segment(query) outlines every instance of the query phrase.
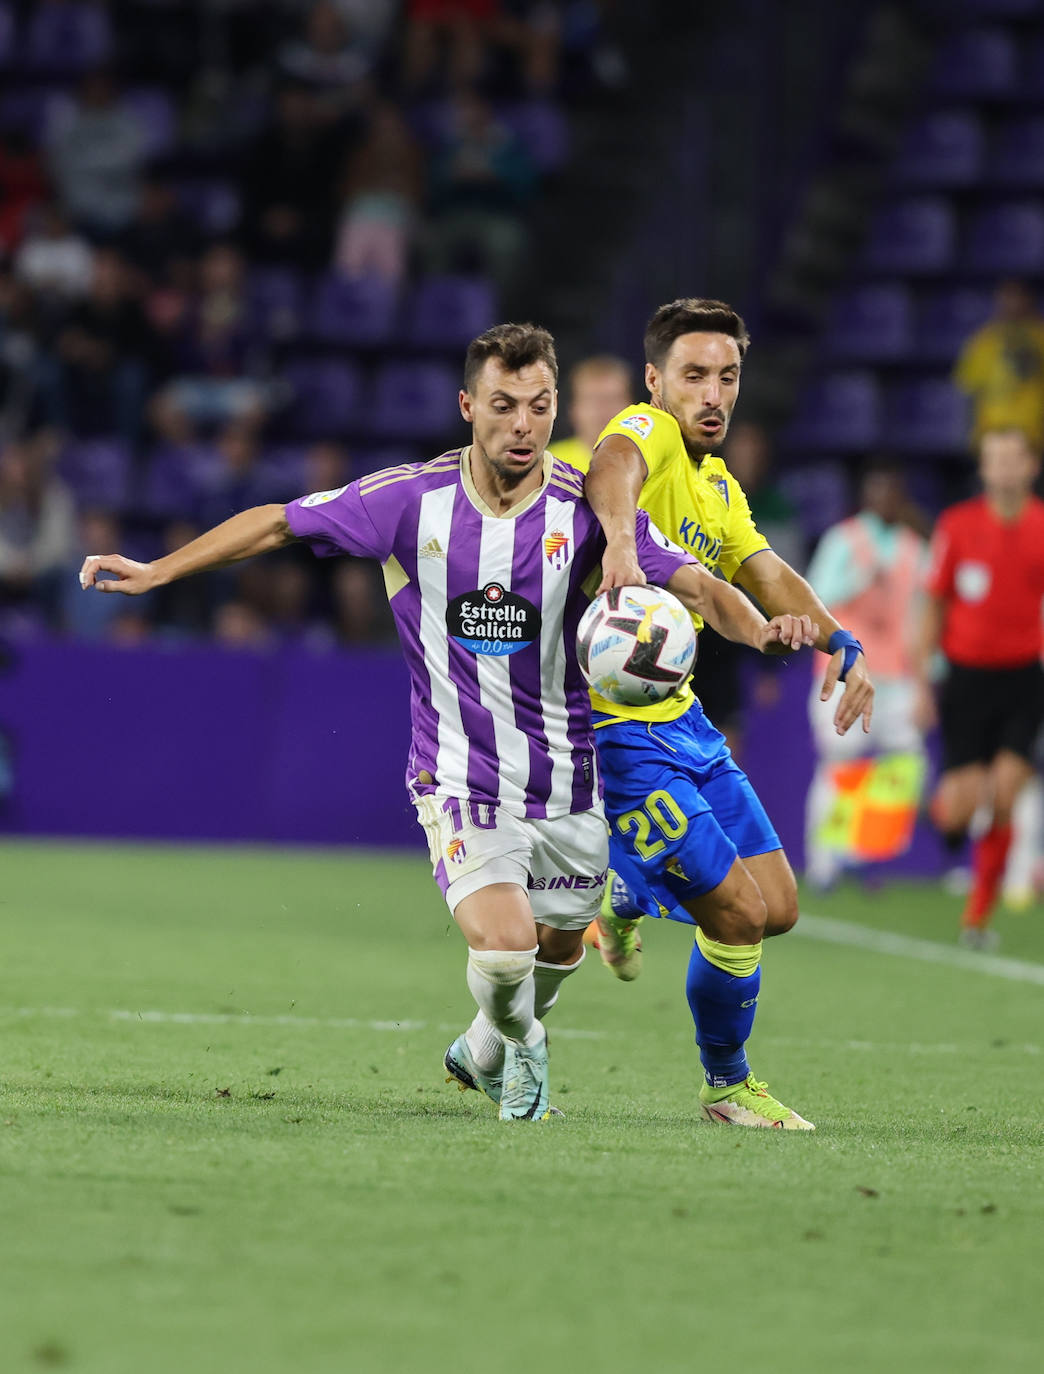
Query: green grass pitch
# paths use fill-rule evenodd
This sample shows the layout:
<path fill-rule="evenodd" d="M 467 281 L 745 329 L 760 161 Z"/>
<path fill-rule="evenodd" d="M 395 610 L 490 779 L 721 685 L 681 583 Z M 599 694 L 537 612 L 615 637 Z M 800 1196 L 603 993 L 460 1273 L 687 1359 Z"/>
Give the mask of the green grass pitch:
<path fill-rule="evenodd" d="M 770 943 L 751 1060 L 759 1077 L 819 1125 L 814 1136 L 703 1127 L 694 1109 L 698 1067 L 683 992 L 688 932 L 664 922 L 648 930 L 643 978 L 622 986 L 592 959 L 567 986 L 551 1018 L 553 1097 L 568 1116 L 541 1126 L 501 1125 L 487 1102 L 443 1083 L 443 1049 L 470 1016 L 462 946 L 419 856 L 5 843 L 0 846 L 0 1363 L 3 1374 L 59 1368 L 78 1374 L 414 1374 L 678 1372 L 755 1366 L 790 1372 L 1024 1371 L 1040 1368 L 1044 1045 L 1044 929 L 1039 912 L 1000 918 L 1009 973 L 835 942 L 824 927 Z M 931 888 L 903 885 L 869 896 L 852 889 L 805 901 L 809 912 L 844 922 L 860 939 L 872 927 L 952 950 L 957 903 Z"/>

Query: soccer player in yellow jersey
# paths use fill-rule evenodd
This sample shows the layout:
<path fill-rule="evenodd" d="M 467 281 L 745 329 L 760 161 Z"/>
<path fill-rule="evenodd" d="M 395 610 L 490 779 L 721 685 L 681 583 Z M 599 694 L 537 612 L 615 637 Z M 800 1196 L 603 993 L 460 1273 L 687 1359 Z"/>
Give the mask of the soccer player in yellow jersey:
<path fill-rule="evenodd" d="M 777 835 L 745 775 L 688 686 L 657 706 L 624 709 L 593 696 L 595 730 L 611 833 L 612 880 L 599 922 L 603 958 L 619 977 L 635 977 L 640 957 L 635 927 L 642 913 L 665 914 L 697 926 L 686 988 L 706 1079 L 699 1092 L 704 1117 L 723 1124 L 810 1130 L 812 1125 L 771 1096 L 750 1071 L 745 1052 L 758 1000 L 762 938 L 791 929 L 798 917 L 796 882 Z M 607 537 L 601 588 L 645 583 L 635 552 L 635 507 L 646 510 L 664 534 L 753 595 L 770 616 L 782 610 L 809 617 L 817 628 L 816 646 L 831 655 L 821 693 L 825 701 L 841 679 L 846 684 L 833 720 L 840 734 L 860 719 L 868 730 L 874 693 L 858 641 L 833 619 L 807 583 L 774 553 L 755 526 L 743 491 L 713 451 L 724 439 L 737 395 L 748 336 L 740 315 L 719 301 L 684 298 L 657 309 L 645 333 L 646 381 L 651 401 L 622 410 L 604 429 L 589 468 L 585 491 Z"/>

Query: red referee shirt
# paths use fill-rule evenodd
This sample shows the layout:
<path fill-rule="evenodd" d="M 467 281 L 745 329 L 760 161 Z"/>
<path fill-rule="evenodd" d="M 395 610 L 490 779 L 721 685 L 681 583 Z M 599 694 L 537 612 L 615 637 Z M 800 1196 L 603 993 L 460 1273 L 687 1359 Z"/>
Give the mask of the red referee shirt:
<path fill-rule="evenodd" d="M 1021 667 L 1040 659 L 1044 642 L 1042 631 L 1042 603 L 1044 599 L 1044 501 L 1031 497 L 1016 521 L 1002 522 L 983 497 L 956 504 L 941 515 L 933 533 L 931 566 L 927 582 L 928 590 L 943 600 L 945 606 L 941 647 L 949 661 L 963 666 L 985 668 Z"/>

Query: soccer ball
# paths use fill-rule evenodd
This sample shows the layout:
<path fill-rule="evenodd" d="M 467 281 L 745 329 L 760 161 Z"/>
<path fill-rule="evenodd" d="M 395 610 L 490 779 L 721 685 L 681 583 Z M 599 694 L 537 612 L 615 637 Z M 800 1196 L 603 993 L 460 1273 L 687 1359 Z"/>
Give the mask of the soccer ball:
<path fill-rule="evenodd" d="M 595 598 L 578 624 L 577 652 L 580 668 L 589 685 L 602 697 L 617 705 L 640 706 L 659 702 L 684 683 L 693 668 L 697 649 L 696 633 L 688 611 L 672 594 L 656 586 L 615 587 Z"/>

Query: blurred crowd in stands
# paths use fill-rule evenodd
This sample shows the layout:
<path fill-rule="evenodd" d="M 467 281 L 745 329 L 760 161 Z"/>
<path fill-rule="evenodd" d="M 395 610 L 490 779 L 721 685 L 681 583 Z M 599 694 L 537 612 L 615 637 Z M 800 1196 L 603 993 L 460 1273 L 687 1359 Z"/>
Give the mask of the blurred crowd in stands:
<path fill-rule="evenodd" d="M 140 607 L 121 598 L 79 597 L 73 573 L 84 552 L 118 550 L 147 559 L 250 504 L 338 486 L 375 467 L 432 455 L 432 445 L 457 436 L 456 399 L 462 346 L 493 321 L 526 246 L 526 212 L 568 155 L 568 103 L 627 81 L 600 0 L 139 0 L 0 0 L 0 633 L 52 631 L 125 640 L 212 635 L 235 644 L 382 638 L 391 629 L 374 568 L 348 562 L 327 568 L 293 554 L 174 589 Z"/>

